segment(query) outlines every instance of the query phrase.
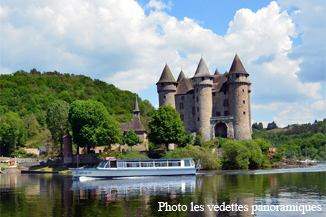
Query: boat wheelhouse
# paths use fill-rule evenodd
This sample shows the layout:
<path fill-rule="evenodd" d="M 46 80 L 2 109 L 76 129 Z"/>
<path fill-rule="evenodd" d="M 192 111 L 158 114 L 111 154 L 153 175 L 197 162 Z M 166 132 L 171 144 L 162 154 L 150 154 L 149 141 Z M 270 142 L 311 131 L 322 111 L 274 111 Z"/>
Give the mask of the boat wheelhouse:
<path fill-rule="evenodd" d="M 102 178 L 130 177 L 143 176 L 164 176 L 187 175 L 196 175 L 196 169 L 195 164 L 192 158 L 174 159 L 143 159 L 125 160 L 121 160 L 113 158 L 109 158 L 101 161 L 97 168 L 91 168 L 75 169 L 71 168 L 70 170 L 75 178 L 85 177 Z"/>

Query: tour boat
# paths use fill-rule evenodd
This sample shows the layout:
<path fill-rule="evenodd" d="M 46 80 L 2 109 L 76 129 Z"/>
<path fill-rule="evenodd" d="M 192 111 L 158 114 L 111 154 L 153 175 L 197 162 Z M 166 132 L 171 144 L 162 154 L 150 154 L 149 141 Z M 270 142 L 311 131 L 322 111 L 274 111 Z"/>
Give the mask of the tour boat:
<path fill-rule="evenodd" d="M 117 159 L 113 158 L 106 158 L 100 162 L 97 168 L 70 168 L 74 178 L 86 177 L 99 178 L 110 178 L 127 177 L 150 176 L 166 176 L 195 175 L 197 167 L 195 167 L 195 164 L 192 158 L 172 159 L 144 159 L 122 160 Z"/>

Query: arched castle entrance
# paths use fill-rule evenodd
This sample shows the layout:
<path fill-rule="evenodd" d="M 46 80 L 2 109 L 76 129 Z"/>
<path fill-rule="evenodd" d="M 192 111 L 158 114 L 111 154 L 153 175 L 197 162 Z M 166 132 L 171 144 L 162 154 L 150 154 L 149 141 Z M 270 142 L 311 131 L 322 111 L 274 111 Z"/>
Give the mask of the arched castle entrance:
<path fill-rule="evenodd" d="M 234 138 L 233 117 L 229 116 L 224 116 L 220 117 L 211 117 L 210 121 L 211 125 L 211 140 L 212 140 L 216 137 L 221 137 L 230 139 L 234 139 Z"/>
<path fill-rule="evenodd" d="M 219 122 L 221 123 L 216 124 L 215 127 L 215 137 L 220 137 L 227 138 L 227 127 L 225 123 Z"/>

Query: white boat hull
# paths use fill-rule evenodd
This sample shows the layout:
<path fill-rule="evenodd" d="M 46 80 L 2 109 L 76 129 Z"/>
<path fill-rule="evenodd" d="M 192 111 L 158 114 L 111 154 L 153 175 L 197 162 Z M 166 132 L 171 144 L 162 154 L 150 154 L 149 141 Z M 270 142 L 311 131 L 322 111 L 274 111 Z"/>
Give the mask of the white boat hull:
<path fill-rule="evenodd" d="M 118 168 L 102 169 L 94 168 L 90 168 L 88 169 L 70 169 L 72 173 L 75 178 L 83 177 L 104 178 L 130 177 L 149 176 L 176 176 L 191 175 L 195 175 L 196 173 L 196 168 L 138 168 L 129 168 L 120 169 Z"/>

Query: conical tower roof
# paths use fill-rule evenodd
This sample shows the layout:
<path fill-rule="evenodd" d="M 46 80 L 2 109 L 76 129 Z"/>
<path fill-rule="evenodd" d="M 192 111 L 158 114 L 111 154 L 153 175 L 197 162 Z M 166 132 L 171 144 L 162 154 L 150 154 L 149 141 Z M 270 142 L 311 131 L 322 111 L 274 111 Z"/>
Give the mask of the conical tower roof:
<path fill-rule="evenodd" d="M 186 77 L 183 71 L 181 69 L 181 71 L 177 79 L 177 82 L 179 82 L 184 78 Z"/>
<path fill-rule="evenodd" d="M 249 75 L 246 71 L 240 59 L 237 54 L 236 55 L 233 61 L 232 65 L 230 69 L 229 74 L 245 74 Z"/>
<path fill-rule="evenodd" d="M 179 82 L 177 89 L 176 94 L 185 94 L 192 89 L 193 89 L 193 87 L 189 80 L 189 78 L 188 80 L 185 76 L 184 78 L 182 78 Z"/>
<path fill-rule="evenodd" d="M 172 74 L 170 69 L 167 64 L 166 64 L 164 68 L 160 78 L 159 81 L 155 84 L 164 83 L 177 83 L 174 78 Z"/>
<path fill-rule="evenodd" d="M 194 77 L 194 78 L 197 77 L 212 77 L 212 75 L 210 74 L 205 62 L 203 58 L 201 56 L 201 58 L 196 71 Z"/>
<path fill-rule="evenodd" d="M 216 69 L 214 75 L 220 75 L 220 74 L 217 68 Z"/>

